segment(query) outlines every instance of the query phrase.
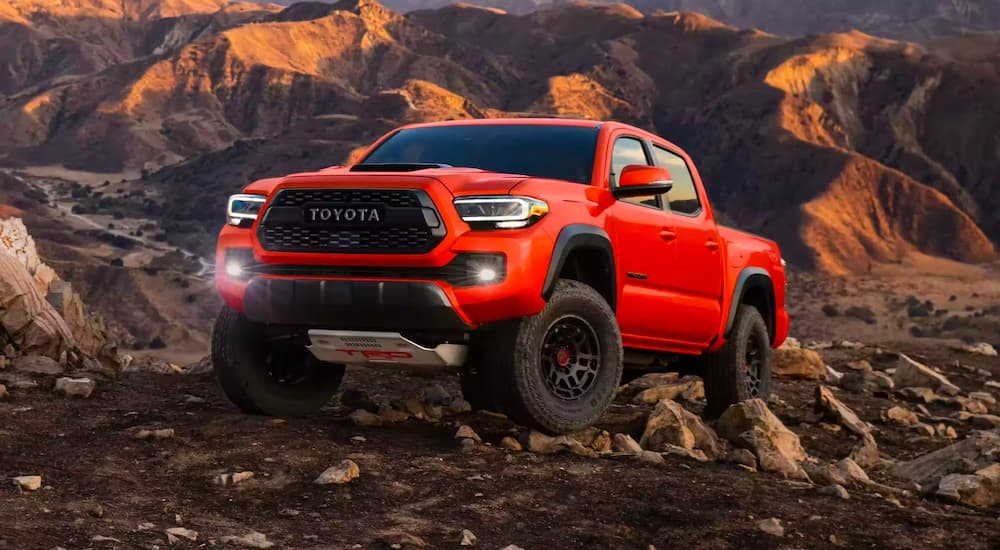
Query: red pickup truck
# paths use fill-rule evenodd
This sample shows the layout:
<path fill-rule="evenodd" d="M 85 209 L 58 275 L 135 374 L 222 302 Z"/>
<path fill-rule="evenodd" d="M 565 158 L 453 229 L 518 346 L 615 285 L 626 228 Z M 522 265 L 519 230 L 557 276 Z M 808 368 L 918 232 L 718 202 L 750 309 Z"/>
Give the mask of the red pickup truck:
<path fill-rule="evenodd" d="M 213 331 L 213 366 L 228 397 L 246 412 L 284 416 L 309 414 L 326 404 L 337 392 L 347 365 L 457 371 L 465 398 L 475 407 L 503 413 L 516 422 L 551 433 L 570 433 L 594 424 L 609 406 L 623 378 L 645 370 L 695 366 L 704 379 L 709 417 L 738 401 L 770 394 L 771 352 L 787 338 L 789 319 L 785 309 L 785 263 L 775 242 L 716 224 L 704 187 L 690 157 L 676 145 L 641 129 L 615 122 L 545 118 L 463 120 L 404 126 L 380 138 L 352 165 L 255 181 L 228 200 L 227 222 L 218 239 L 216 285 L 225 303 Z"/>

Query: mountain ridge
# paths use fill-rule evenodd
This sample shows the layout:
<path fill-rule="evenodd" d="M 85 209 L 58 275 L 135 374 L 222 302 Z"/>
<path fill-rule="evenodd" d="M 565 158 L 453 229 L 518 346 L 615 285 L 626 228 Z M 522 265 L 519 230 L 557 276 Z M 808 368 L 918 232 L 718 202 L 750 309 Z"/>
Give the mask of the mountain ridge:
<path fill-rule="evenodd" d="M 12 165 L 64 164 L 71 168 L 112 173 L 143 169 L 162 206 L 137 205 L 170 227 L 198 225 L 198 231 L 167 231 L 183 240 L 201 239 L 208 249 L 224 196 L 255 177 L 340 163 L 393 125 L 417 121 L 529 113 L 619 120 L 657 131 L 693 154 L 716 207 L 741 227 L 778 240 L 798 265 L 834 273 L 860 272 L 873 262 L 894 262 L 918 252 L 971 262 L 995 260 L 1000 224 L 989 174 L 1000 167 L 986 147 L 969 147 L 978 140 L 987 143 L 1000 115 L 984 98 L 1000 83 L 1000 66 L 981 53 L 967 53 L 958 37 L 939 53 L 928 46 L 873 37 L 857 31 L 793 38 L 729 26 L 698 13 L 676 12 L 645 15 L 627 5 L 569 5 L 521 16 L 465 5 L 400 15 L 371 0 L 303 4 L 266 13 L 193 39 L 163 53 L 121 63 L 35 91 L 23 90 L 0 103 L 0 115 L 11 122 L 12 133 L 0 143 L 0 161 Z M 189 214 L 169 206 L 171 192 L 203 195 Z M 964 116 L 965 128 L 943 123 Z M 978 36 L 973 49 L 989 50 Z"/>

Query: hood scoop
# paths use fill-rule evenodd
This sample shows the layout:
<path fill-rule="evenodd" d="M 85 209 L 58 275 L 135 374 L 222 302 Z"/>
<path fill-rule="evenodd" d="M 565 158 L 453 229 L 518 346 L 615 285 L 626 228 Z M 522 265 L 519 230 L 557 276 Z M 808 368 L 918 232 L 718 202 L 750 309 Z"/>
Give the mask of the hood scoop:
<path fill-rule="evenodd" d="M 447 164 L 429 163 L 366 163 L 362 164 L 356 164 L 350 168 L 350 172 L 408 172 L 429 169 L 453 168 L 453 166 Z"/>

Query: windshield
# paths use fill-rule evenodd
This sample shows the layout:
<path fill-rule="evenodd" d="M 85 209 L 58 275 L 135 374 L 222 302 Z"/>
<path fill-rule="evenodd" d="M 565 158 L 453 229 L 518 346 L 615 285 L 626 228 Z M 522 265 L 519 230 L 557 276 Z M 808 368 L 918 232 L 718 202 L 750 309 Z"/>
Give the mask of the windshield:
<path fill-rule="evenodd" d="M 466 125 L 421 127 L 402 130 L 388 138 L 358 164 L 402 164 L 425 163 L 443 164 L 455 167 L 475 168 L 495 172 L 565 180 L 585 184 L 590 184 L 598 133 L 597 127 L 544 125 L 506 124 L 502 125 Z"/>

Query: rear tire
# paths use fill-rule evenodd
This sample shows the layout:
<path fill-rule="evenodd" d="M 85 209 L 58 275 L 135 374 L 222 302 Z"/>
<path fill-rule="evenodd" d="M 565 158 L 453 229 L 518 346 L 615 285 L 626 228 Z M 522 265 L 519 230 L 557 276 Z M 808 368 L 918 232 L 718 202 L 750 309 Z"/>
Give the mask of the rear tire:
<path fill-rule="evenodd" d="M 754 398 L 768 399 L 771 393 L 772 363 L 772 351 L 766 323 L 760 313 L 755 307 L 743 304 L 737 311 L 735 323 L 729 338 L 722 348 L 716 352 L 705 357 L 703 377 L 707 404 L 704 415 L 708 418 L 717 418 L 731 405 Z"/>
<path fill-rule="evenodd" d="M 215 323 L 212 340 L 212 365 L 224 392 L 234 404 L 246 413 L 286 417 L 304 416 L 318 412 L 337 392 L 344 376 L 345 366 L 318 361 L 302 344 L 271 339 L 264 325 L 252 322 L 241 313 L 224 305 Z"/>
<path fill-rule="evenodd" d="M 492 398 L 498 409 L 519 424 L 551 434 L 564 434 L 580 431 L 596 423 L 609 407 L 620 384 L 623 370 L 623 350 L 620 331 L 614 313 L 605 299 L 593 288 L 580 282 L 565 279 L 557 281 L 553 295 L 540 314 L 506 323 L 487 334 L 480 341 L 485 375 Z"/>

